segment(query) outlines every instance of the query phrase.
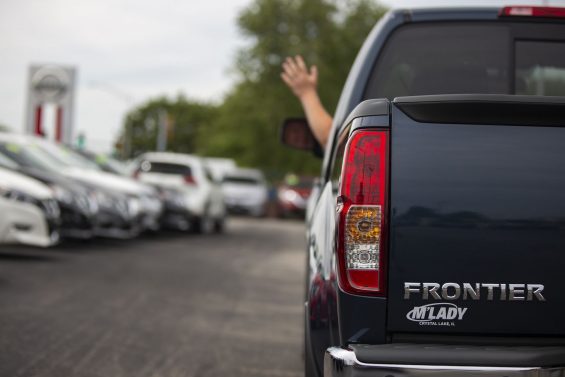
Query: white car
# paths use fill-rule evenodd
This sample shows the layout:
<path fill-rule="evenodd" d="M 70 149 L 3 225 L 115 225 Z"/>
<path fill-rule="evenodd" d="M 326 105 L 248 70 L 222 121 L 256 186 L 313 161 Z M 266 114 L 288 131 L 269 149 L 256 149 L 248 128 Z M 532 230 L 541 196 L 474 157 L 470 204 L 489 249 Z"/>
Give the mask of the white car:
<path fill-rule="evenodd" d="M 43 247 L 51 246 L 57 243 L 59 239 L 60 209 L 49 187 L 38 181 L 18 173 L 0 167 L 0 225 L 0 243 L 18 243 Z"/>
<path fill-rule="evenodd" d="M 193 155 L 164 152 L 150 152 L 139 156 L 135 161 L 135 177 L 141 181 L 161 188 L 174 189 L 184 195 L 184 213 L 177 213 L 175 218 L 168 221 L 187 221 L 195 232 L 209 233 L 213 230 L 219 232 L 223 230 L 226 214 L 222 191 L 219 183 L 215 180 L 206 164 L 204 159 Z"/>
<path fill-rule="evenodd" d="M 268 188 L 264 177 L 261 171 L 257 169 L 237 169 L 228 173 L 223 177 L 222 186 L 224 194 L 226 206 L 230 212 L 239 213 L 247 213 L 256 216 L 264 216 L 266 212 L 266 208 L 268 197 Z"/>

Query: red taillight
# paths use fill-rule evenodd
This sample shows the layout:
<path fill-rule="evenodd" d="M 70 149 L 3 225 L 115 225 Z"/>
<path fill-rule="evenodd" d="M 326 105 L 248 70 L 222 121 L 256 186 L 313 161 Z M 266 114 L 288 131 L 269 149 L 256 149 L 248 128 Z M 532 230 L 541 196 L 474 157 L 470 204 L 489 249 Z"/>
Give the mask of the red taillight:
<path fill-rule="evenodd" d="M 508 6 L 503 8 L 502 8 L 499 14 L 501 16 L 508 16 L 531 17 L 559 18 L 565 18 L 565 8 L 555 7 L 529 6 Z"/>
<path fill-rule="evenodd" d="M 140 170 L 135 170 L 132 175 L 133 180 L 134 179 L 138 179 L 139 178 Z"/>
<path fill-rule="evenodd" d="M 196 183 L 193 176 L 191 175 L 184 175 L 183 177 L 185 184 L 191 185 L 195 185 Z"/>
<path fill-rule="evenodd" d="M 388 131 L 380 130 L 378 131 L 357 131 L 351 137 L 346 147 L 342 170 L 341 183 L 340 189 L 338 223 L 338 243 L 337 247 L 339 264 L 339 278 L 340 286 L 347 292 L 383 296 L 386 291 L 386 257 L 388 194 Z"/>

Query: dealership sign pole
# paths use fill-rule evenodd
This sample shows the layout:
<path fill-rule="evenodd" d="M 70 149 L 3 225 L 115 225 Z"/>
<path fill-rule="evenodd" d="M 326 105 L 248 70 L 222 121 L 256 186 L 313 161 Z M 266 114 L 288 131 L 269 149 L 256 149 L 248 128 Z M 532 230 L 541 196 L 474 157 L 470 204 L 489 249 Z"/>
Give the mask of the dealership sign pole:
<path fill-rule="evenodd" d="M 43 109 L 46 104 L 52 104 L 56 106 L 55 133 L 56 142 L 71 143 L 72 139 L 74 94 L 75 88 L 76 69 L 73 67 L 67 67 L 55 65 L 32 65 L 29 70 L 28 85 L 28 99 L 26 111 L 26 132 L 33 135 L 46 136 L 43 121 Z"/>

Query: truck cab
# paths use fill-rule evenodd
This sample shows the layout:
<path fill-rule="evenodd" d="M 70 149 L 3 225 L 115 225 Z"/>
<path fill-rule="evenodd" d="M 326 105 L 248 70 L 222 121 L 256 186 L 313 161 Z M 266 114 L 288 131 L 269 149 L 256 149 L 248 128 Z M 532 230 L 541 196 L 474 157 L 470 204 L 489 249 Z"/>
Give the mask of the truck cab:
<path fill-rule="evenodd" d="M 398 10 L 387 13 L 371 32 L 352 67 L 335 114 L 332 133 L 325 150 L 320 183 L 307 223 L 308 253 L 305 311 L 305 364 L 307 376 L 565 376 L 565 288 L 559 268 L 565 259 L 565 104 L 565 56 L 565 10 L 557 8 L 509 7 L 505 8 Z M 294 144 L 307 150 L 312 143 Z"/>

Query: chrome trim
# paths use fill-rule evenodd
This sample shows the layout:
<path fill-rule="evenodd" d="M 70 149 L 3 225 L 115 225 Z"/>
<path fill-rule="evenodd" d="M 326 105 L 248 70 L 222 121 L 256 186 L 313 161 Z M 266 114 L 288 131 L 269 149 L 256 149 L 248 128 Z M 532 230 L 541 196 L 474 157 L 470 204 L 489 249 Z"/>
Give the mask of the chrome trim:
<path fill-rule="evenodd" d="M 437 377 L 565 377 L 565 367 L 557 368 L 521 367 L 454 366 L 430 365 L 411 365 L 389 364 L 369 364 L 358 361 L 353 351 L 335 347 L 327 349 L 324 360 L 324 377 L 428 377 L 432 376 Z"/>

